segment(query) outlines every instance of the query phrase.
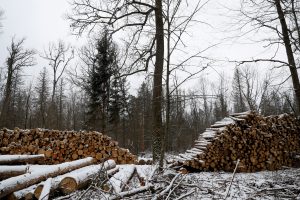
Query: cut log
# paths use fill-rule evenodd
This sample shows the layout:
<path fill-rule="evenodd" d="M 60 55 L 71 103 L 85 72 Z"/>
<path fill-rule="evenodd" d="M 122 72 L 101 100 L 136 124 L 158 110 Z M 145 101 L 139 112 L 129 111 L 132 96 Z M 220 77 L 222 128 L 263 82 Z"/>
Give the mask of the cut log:
<path fill-rule="evenodd" d="M 96 167 L 99 167 L 99 165 L 90 165 L 92 166 L 87 166 L 73 171 L 56 177 L 52 180 L 51 192 L 56 190 L 59 188 L 60 184 L 60 183 L 64 178 L 72 176 L 78 174 L 83 173 L 81 172 L 87 171 Z M 35 198 L 39 199 L 40 196 L 44 186 L 44 182 L 41 182 L 41 183 L 37 185 L 36 189 L 34 190 L 34 194 Z M 111 176 L 119 170 L 119 167 L 115 167 L 115 168 L 108 170 L 107 173 L 108 176 Z"/>
<path fill-rule="evenodd" d="M 102 163 L 104 164 L 90 166 L 85 168 L 86 169 L 82 169 L 76 173 L 70 173 L 69 175 L 62 179 L 59 185 L 60 190 L 65 194 L 69 194 L 87 185 L 92 179 L 96 177 L 99 172 L 102 171 L 104 172 L 110 169 L 116 168 L 116 164 L 114 160 L 109 160 Z"/>
<path fill-rule="evenodd" d="M 39 198 L 39 200 L 47 200 L 49 199 L 49 195 L 51 190 L 52 182 L 52 178 L 48 178 L 43 185 L 43 188 L 41 194 Z"/>
<path fill-rule="evenodd" d="M 37 185 L 33 185 L 31 186 L 26 188 L 18 191 L 16 191 L 7 196 L 7 199 L 10 200 L 28 199 L 33 199 L 34 195 L 34 190 L 36 189 Z M 33 198 L 30 198 L 31 197 Z"/>
<path fill-rule="evenodd" d="M 123 189 L 125 185 L 126 185 L 133 175 L 136 169 L 134 165 L 123 165 L 119 171 L 119 172 L 114 175 L 114 176 L 109 179 L 109 184 L 111 185 L 111 189 L 112 187 L 114 193 L 118 193 L 122 192 Z"/>
<path fill-rule="evenodd" d="M 65 173 L 85 166 L 90 165 L 94 163 L 94 159 L 90 157 L 87 158 L 75 161 L 63 163 L 62 164 L 54 165 L 53 166 L 40 171 L 35 171 L 31 173 L 28 173 L 7 179 L 0 182 L 0 198 L 2 198 L 13 192 L 23 189 L 37 183 L 42 181 L 45 180 L 50 177 L 54 177 Z"/>
<path fill-rule="evenodd" d="M 41 154 L 39 155 L 0 155 L 0 165 L 6 164 L 27 163 L 36 163 L 38 161 L 43 161 L 45 157 L 43 156 L 45 155 Z"/>

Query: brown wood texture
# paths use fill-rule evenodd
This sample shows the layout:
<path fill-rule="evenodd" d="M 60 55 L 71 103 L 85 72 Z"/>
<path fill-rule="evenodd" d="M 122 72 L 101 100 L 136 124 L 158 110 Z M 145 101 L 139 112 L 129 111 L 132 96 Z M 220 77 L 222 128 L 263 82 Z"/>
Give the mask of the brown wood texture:
<path fill-rule="evenodd" d="M 286 166 L 291 166 L 293 162 L 293 157 L 292 155 L 300 151 L 300 124 L 298 119 L 291 115 L 286 114 L 275 116 L 264 117 L 252 112 L 246 113 L 239 113 L 231 115 L 230 117 L 216 123 L 209 128 L 196 140 L 193 148 L 188 150 L 178 158 L 179 162 L 188 168 L 207 171 L 217 171 L 221 170 L 228 171 L 233 171 L 237 160 L 240 159 L 238 171 L 243 172 L 252 172 L 266 170 L 276 170 Z"/>
<path fill-rule="evenodd" d="M 117 142 L 107 136 L 95 131 L 82 131 L 78 132 L 74 131 L 64 131 L 41 129 L 22 130 L 17 128 L 13 130 L 4 129 L 0 130 L 0 154 L 25 154 L 30 155 L 41 154 L 45 154 L 45 159 L 41 160 L 40 163 L 51 164 L 56 164 L 79 159 L 91 156 L 99 161 L 99 163 L 107 159 L 111 159 L 115 160 L 117 164 L 132 164 L 137 162 L 137 157 L 130 153 L 128 149 L 124 149 L 119 147 Z"/>

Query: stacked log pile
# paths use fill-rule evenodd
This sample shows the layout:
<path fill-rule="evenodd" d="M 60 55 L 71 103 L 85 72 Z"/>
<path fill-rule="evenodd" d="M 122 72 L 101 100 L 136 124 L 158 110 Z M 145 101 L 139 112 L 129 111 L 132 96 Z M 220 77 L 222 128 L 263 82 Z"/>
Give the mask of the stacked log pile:
<path fill-rule="evenodd" d="M 13 130 L 4 129 L 0 130 L 0 154 L 28 154 L 26 155 L 44 154 L 45 158 L 44 162 L 47 164 L 56 164 L 84 158 L 90 156 L 99 161 L 107 159 L 113 159 L 119 164 L 132 164 L 137 162 L 137 158 L 126 149 L 120 148 L 117 142 L 113 140 L 109 137 L 98 132 L 92 131 L 88 132 L 84 131 L 77 132 L 73 131 L 61 131 L 41 129 L 22 130 L 17 128 Z M 41 164 L 41 161 L 37 162 Z"/>
<path fill-rule="evenodd" d="M 300 151 L 300 123 L 298 119 L 291 115 L 286 114 L 275 116 L 264 117 L 252 112 L 233 114 L 229 117 L 217 122 L 200 135 L 193 148 L 188 150 L 183 154 L 179 154 L 178 159 L 185 167 L 198 170 L 211 171 L 216 171 L 220 170 L 229 171 L 233 171 L 238 160 L 240 160 L 238 168 L 239 172 L 252 172 L 264 170 L 276 170 L 286 166 L 291 166 L 293 162 L 293 155 Z"/>

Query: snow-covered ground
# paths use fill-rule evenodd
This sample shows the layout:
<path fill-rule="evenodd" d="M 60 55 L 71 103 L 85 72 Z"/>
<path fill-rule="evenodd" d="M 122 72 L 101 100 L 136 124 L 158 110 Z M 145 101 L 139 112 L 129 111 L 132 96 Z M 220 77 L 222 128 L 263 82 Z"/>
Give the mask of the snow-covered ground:
<path fill-rule="evenodd" d="M 300 199 L 300 169 L 287 169 L 273 172 L 263 171 L 265 172 L 249 173 L 237 173 L 234 178 L 229 192 L 227 198 L 230 199 Z M 215 173 L 207 172 L 202 172 L 200 173 L 192 173 L 186 175 L 186 181 L 191 184 L 196 184 L 195 191 L 190 197 L 185 199 L 224 199 L 231 181 L 232 177 L 232 173 L 225 173 L 219 172 Z"/>
<path fill-rule="evenodd" d="M 300 169 L 294 169 L 290 168 L 273 172 L 241 173 L 236 173 L 233 180 L 229 192 L 228 190 L 232 179 L 233 173 L 217 172 L 205 172 L 182 174 L 176 177 L 176 179 L 170 190 L 159 199 L 186 199 L 190 200 L 201 199 L 225 199 L 226 195 L 228 199 L 293 199 L 300 200 Z M 122 199 L 151 199 L 171 185 L 172 181 L 176 175 L 176 171 L 169 169 L 162 174 L 155 175 L 150 181 L 150 184 L 153 184 L 154 188 L 152 191 L 148 191 L 124 198 Z M 91 200 L 95 199 L 105 199 L 99 190 L 95 189 L 91 189 L 88 191 L 79 191 L 68 199 L 77 199 L 80 195 L 80 199 L 87 199 Z M 154 167 L 149 165 L 142 166 L 137 166 L 137 171 L 140 171 L 146 178 L 151 176 Z M 137 176 L 134 176 L 125 189 L 130 190 L 141 187 Z"/>

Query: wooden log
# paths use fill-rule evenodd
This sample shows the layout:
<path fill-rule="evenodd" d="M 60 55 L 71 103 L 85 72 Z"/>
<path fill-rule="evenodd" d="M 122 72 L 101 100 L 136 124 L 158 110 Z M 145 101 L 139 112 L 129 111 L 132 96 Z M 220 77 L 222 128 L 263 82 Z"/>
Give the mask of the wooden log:
<path fill-rule="evenodd" d="M 37 185 L 33 185 L 31 186 L 30 186 L 21 190 L 17 191 L 16 191 L 12 193 L 6 197 L 8 200 L 12 200 L 27 199 L 33 199 L 34 195 L 34 190 L 36 189 Z"/>
<path fill-rule="evenodd" d="M 63 178 L 59 184 L 59 187 L 63 194 L 69 194 L 87 185 L 91 180 L 91 179 L 95 178 L 100 171 L 104 171 L 103 172 L 116 167 L 116 164 L 114 160 L 109 160 L 102 163 L 104 164 L 90 166 L 75 173 L 71 173 Z"/>
<path fill-rule="evenodd" d="M 35 162 L 44 160 L 44 158 L 45 158 L 43 154 L 39 154 L 41 155 L 0 155 L 0 165 L 6 164 L 25 163 L 35 163 Z"/>
<path fill-rule="evenodd" d="M 128 182 L 133 175 L 136 169 L 134 165 L 124 165 L 119 171 L 119 172 L 114 175 L 114 176 L 109 179 L 109 183 L 114 193 L 118 193 L 122 192 L 122 191 L 124 187 Z"/>
<path fill-rule="evenodd" d="M 50 177 L 54 177 L 65 173 L 94 163 L 94 159 L 90 157 L 87 158 L 71 162 L 64 163 L 56 165 L 53 165 L 53 166 L 40 171 L 36 171 L 22 175 L 21 175 L 4 180 L 0 183 L 0 198 L 2 198 L 15 191 L 23 189 L 31 185 L 35 184 L 44 180 Z"/>
<path fill-rule="evenodd" d="M 16 176 L 23 174 L 25 174 L 29 168 L 28 166 L 0 166 L 0 180 L 6 179 L 11 177 Z"/>
<path fill-rule="evenodd" d="M 50 193 L 52 184 L 52 178 L 48 178 L 45 182 L 43 186 L 43 188 L 39 198 L 37 199 L 42 200 L 48 200 L 49 198 Z"/>

